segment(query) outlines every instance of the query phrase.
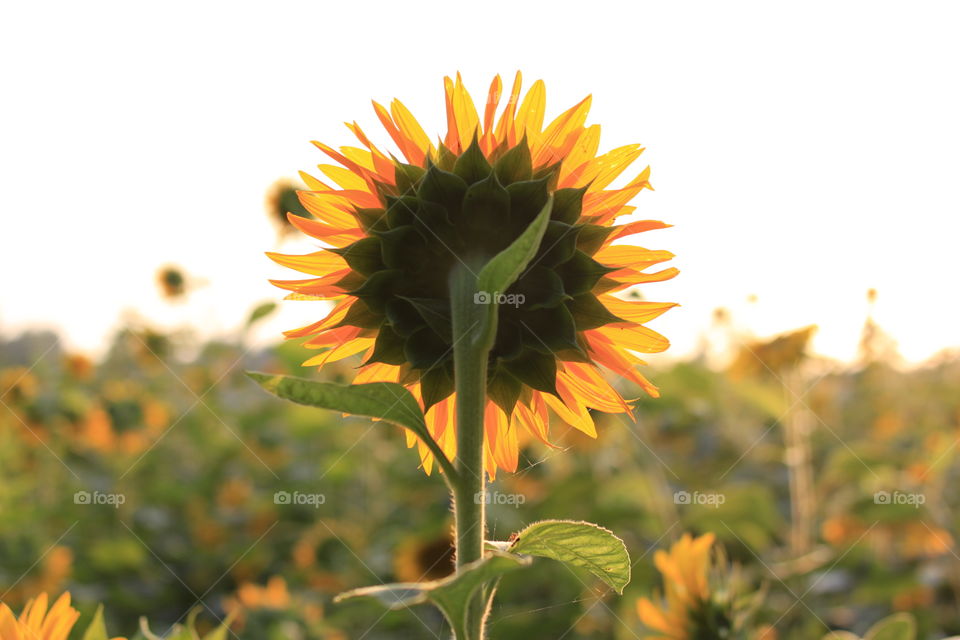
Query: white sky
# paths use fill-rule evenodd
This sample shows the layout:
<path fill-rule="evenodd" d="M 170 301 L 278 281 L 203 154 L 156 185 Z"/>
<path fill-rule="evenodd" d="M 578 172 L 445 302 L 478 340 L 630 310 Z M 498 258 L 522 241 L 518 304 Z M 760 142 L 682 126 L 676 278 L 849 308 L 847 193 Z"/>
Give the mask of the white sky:
<path fill-rule="evenodd" d="M 838 358 L 852 357 L 865 312 L 865 289 L 878 288 L 877 320 L 897 338 L 907 359 L 917 360 L 960 341 L 957 289 L 960 198 L 959 3 L 819 2 L 591 2 L 575 3 L 267 3 L 6 2 L 0 13 L 0 328 L 5 335 L 34 325 L 62 329 L 76 348 L 97 349 L 128 308 L 162 326 L 196 324 L 212 335 L 235 329 L 255 302 L 282 297 L 265 278 L 294 277 L 261 254 L 277 247 L 262 208 L 264 190 L 275 179 L 326 160 L 308 141 L 354 144 L 342 121 L 356 119 L 375 140 L 389 147 L 368 102 L 399 97 L 436 135 L 444 131 L 442 76 L 460 70 L 475 99 L 482 100 L 492 74 L 523 70 L 527 87 L 538 77 L 547 82 L 548 118 L 592 92 L 592 122 L 603 125 L 601 150 L 641 141 L 656 189 L 635 200 L 644 216 L 673 222 L 676 228 L 646 234 L 645 245 L 673 250 L 681 277 L 646 288 L 646 297 L 683 303 L 654 325 L 673 340 L 677 354 L 692 349 L 715 306 L 726 306 L 751 329 L 763 335 L 817 322 L 817 350 Z M 184 305 L 171 308 L 160 300 L 153 280 L 156 267 L 172 261 L 208 283 Z M 287 302 L 260 337 L 318 318 L 320 303 Z"/>

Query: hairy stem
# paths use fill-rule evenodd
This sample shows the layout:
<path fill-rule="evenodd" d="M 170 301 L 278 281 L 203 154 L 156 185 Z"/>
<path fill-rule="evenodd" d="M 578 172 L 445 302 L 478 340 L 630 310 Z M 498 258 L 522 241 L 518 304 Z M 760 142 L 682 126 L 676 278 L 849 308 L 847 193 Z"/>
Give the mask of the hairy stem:
<path fill-rule="evenodd" d="M 459 568 L 482 557 L 485 534 L 485 501 L 483 497 L 485 482 L 483 465 L 484 445 L 484 414 L 486 395 L 487 362 L 490 346 L 478 340 L 478 330 L 481 326 L 482 307 L 475 303 L 476 277 L 473 271 L 465 265 L 454 270 L 450 283 L 454 349 L 457 435 L 456 480 L 451 483 L 455 510 L 456 564 Z M 471 606 L 470 637 L 462 640 L 481 640 L 483 636 L 483 600 L 477 596 Z"/>

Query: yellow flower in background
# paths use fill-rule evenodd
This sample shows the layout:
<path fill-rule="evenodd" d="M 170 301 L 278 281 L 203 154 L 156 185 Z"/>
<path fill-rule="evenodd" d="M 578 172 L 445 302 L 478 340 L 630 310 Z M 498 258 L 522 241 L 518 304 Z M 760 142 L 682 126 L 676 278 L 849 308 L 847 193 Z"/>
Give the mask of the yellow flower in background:
<path fill-rule="evenodd" d="M 633 213 L 632 198 L 650 186 L 648 167 L 621 187 L 610 186 L 644 149 L 635 143 L 598 155 L 600 126 L 586 124 L 589 96 L 544 126 L 545 85 L 538 80 L 521 100 L 521 76 L 518 72 L 504 110 L 496 117 L 503 83 L 498 75 L 492 83 L 481 115 L 459 77 L 444 79 L 448 130 L 442 141 L 433 142 L 406 107 L 395 99 L 388 108 L 374 102 L 375 113 L 403 157 L 403 161 L 375 146 L 355 122 L 346 124 L 363 146 L 332 147 L 313 143 L 338 164 L 321 164 L 318 169 L 336 186 L 302 173 L 309 190 L 299 192 L 300 201 L 314 218 L 289 215 L 290 224 L 330 247 L 307 255 L 267 254 L 277 263 L 310 275 L 308 279 L 272 281 L 293 299 L 334 301 L 334 307 L 324 319 L 285 334 L 291 338 L 306 338 L 305 347 L 322 351 L 303 365 L 319 367 L 361 353 L 364 360 L 353 382 L 401 382 L 422 403 L 430 432 L 451 459 L 455 455 L 455 402 L 448 274 L 467 255 L 493 256 L 518 238 L 553 194 L 552 216 L 538 253 L 507 292 L 481 292 L 475 302 L 486 305 L 495 295 L 500 305 L 497 336 L 490 355 L 485 423 L 485 465 L 491 476 L 497 469 L 516 470 L 521 438 L 534 437 L 549 444 L 549 412 L 593 438 L 597 434 L 590 410 L 624 414 L 631 408 L 603 376 L 598 364 L 656 396 L 658 390 L 635 368 L 644 362 L 634 354 L 665 351 L 667 339 L 643 325 L 675 304 L 621 299 L 615 295 L 636 284 L 666 280 L 676 275 L 677 269 L 645 270 L 672 258 L 672 253 L 613 242 L 669 224 L 648 220 L 616 224 L 618 218 Z M 421 442 L 420 458 L 428 473 L 434 460 Z"/>
<path fill-rule="evenodd" d="M 715 537 L 711 532 L 695 538 L 686 533 L 666 552 L 659 550 L 655 553 L 654 562 L 663 577 L 665 602 L 659 606 L 646 598 L 641 598 L 637 605 L 639 616 L 643 624 L 663 634 L 654 637 L 659 640 L 687 640 L 705 636 L 695 635 L 693 625 L 698 614 L 708 605 L 710 593 L 709 589 L 710 553 Z"/>
<path fill-rule="evenodd" d="M 64 592 L 48 610 L 48 598 L 45 592 L 28 602 L 18 619 L 6 604 L 0 603 L 0 640 L 66 640 L 81 614 L 70 605 L 70 594 Z"/>

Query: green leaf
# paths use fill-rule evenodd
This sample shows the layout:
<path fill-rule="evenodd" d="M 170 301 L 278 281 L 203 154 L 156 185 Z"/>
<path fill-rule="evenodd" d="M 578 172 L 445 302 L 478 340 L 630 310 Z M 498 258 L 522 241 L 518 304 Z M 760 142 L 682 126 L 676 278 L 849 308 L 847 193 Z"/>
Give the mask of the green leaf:
<path fill-rule="evenodd" d="M 500 293 L 505 293 L 521 274 L 537 252 L 548 223 L 553 200 L 551 196 L 538 215 L 522 234 L 508 247 L 491 259 L 481 270 L 477 278 L 476 290 L 489 295 L 491 303 L 486 305 L 483 331 L 477 334 L 482 336 L 480 341 L 492 338 L 496 332 L 496 314 L 498 305 L 493 302 L 493 295 Z"/>
<path fill-rule="evenodd" d="M 480 640 L 471 638 L 467 634 L 467 615 L 470 602 L 479 588 L 513 570 L 530 564 L 530 560 L 516 555 L 493 550 L 486 557 L 461 567 L 457 573 L 441 580 L 421 583 L 399 583 L 355 589 L 336 596 L 334 603 L 357 597 L 373 597 L 389 609 L 396 610 L 432 601 L 441 610 L 453 629 L 455 640 Z"/>
<path fill-rule="evenodd" d="M 292 376 L 274 375 L 248 371 L 246 375 L 259 384 L 267 391 L 279 397 L 304 405 L 333 410 L 355 415 L 378 418 L 409 429 L 430 449 L 449 480 L 457 474 L 450 461 L 428 431 L 419 403 L 401 383 L 381 382 L 352 385 L 325 383 Z"/>
<path fill-rule="evenodd" d="M 631 565 L 628 553 L 622 540 L 608 530 L 591 523 L 571 521 L 547 520 L 531 525 L 519 533 L 509 550 L 515 553 L 551 558 L 572 566 L 583 568 L 602 580 L 622 595 L 624 587 L 630 582 Z"/>
<path fill-rule="evenodd" d="M 249 327 L 271 314 L 277 308 L 277 304 L 271 301 L 260 304 L 251 311 L 245 324 L 245 327 Z"/>
<path fill-rule="evenodd" d="M 97 609 L 93 619 L 82 637 L 82 640 L 111 640 L 107 633 L 103 617 L 103 606 L 101 603 Z"/>
<path fill-rule="evenodd" d="M 233 614 L 231 613 L 224 619 L 220 625 L 205 635 L 203 636 L 203 640 L 227 640 L 230 631 L 229 626 L 233 618 Z"/>
<path fill-rule="evenodd" d="M 422 438 L 430 438 L 419 405 L 407 389 L 398 383 L 381 382 L 353 385 L 345 385 L 319 382 L 299 377 L 248 372 L 248 376 L 269 392 L 279 397 L 300 404 L 362 416 L 379 418 L 407 428 Z"/>
<path fill-rule="evenodd" d="M 864 640 L 914 640 L 916 636 L 916 624 L 913 617 L 906 613 L 898 613 L 883 619 L 870 628 L 864 637 Z"/>

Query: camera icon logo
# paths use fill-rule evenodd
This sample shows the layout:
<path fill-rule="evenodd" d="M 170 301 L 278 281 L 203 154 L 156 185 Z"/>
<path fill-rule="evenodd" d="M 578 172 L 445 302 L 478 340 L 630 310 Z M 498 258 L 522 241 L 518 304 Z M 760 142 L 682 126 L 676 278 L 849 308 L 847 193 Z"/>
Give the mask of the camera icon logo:
<path fill-rule="evenodd" d="M 80 505 L 87 505 L 91 504 L 92 496 L 90 492 L 81 490 L 76 492 L 73 497 L 74 503 Z"/>
<path fill-rule="evenodd" d="M 291 494 L 286 491 L 277 491 L 274 495 L 274 503 L 280 505 L 287 505 L 291 504 Z"/>
<path fill-rule="evenodd" d="M 691 504 L 691 494 L 686 491 L 678 491 L 674 493 L 674 503 L 680 505 L 686 505 Z"/>
<path fill-rule="evenodd" d="M 887 491 L 880 490 L 874 494 L 874 500 L 875 504 L 891 504 L 891 494 Z"/>
<path fill-rule="evenodd" d="M 482 304 L 486 305 L 491 303 L 492 299 L 491 294 L 485 291 L 479 291 L 474 293 L 474 304 Z"/>

